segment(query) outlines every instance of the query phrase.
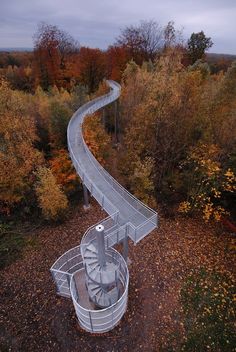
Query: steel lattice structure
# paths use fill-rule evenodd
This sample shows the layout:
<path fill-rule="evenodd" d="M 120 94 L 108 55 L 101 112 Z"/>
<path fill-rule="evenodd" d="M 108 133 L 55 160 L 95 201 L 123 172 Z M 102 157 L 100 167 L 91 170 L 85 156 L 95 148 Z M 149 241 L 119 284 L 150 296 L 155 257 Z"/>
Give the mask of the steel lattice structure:
<path fill-rule="evenodd" d="M 129 273 L 127 265 L 127 255 L 128 237 L 136 244 L 157 226 L 158 219 L 157 213 L 141 202 L 120 185 L 97 161 L 88 148 L 84 140 L 82 132 L 82 124 L 86 115 L 91 114 L 103 107 L 117 100 L 120 95 L 120 84 L 110 80 L 106 82 L 111 88 L 109 93 L 93 100 L 80 107 L 71 118 L 68 126 L 67 135 L 69 152 L 74 166 L 83 183 L 85 194 L 87 189 L 109 215 L 106 219 L 89 228 L 84 235 L 80 245 L 64 253 L 53 265 L 50 269 L 57 288 L 57 294 L 67 297 L 71 297 L 73 302 L 80 326 L 89 332 L 102 333 L 110 330 L 119 322 L 126 310 L 128 298 Z M 124 250 L 122 255 L 112 247 L 122 241 Z"/>

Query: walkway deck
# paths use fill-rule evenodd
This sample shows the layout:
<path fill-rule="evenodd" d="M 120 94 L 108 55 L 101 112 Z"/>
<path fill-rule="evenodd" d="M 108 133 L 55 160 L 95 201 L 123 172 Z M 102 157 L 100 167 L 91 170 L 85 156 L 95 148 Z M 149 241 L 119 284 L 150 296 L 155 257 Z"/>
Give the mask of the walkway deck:
<path fill-rule="evenodd" d="M 112 88 L 111 92 L 107 95 L 90 102 L 77 111 L 72 118 L 68 127 L 68 141 L 70 152 L 75 168 L 77 164 L 77 171 L 82 179 L 86 178 L 96 191 L 93 195 L 102 206 L 101 201 L 105 197 L 108 202 L 112 205 L 111 210 L 105 209 L 109 215 L 113 214 L 114 210 L 119 212 L 119 217 L 118 224 L 123 225 L 129 223 L 135 228 L 138 228 L 148 221 L 152 217 L 153 227 L 151 230 L 155 228 L 157 224 L 157 214 L 130 194 L 109 175 L 94 158 L 91 154 L 83 139 L 82 130 L 82 124 L 85 116 L 95 111 L 113 101 L 116 100 L 120 93 L 120 86 L 116 83 L 112 81 L 108 81 L 109 86 Z M 99 195 L 95 196 L 97 192 Z M 135 242 L 136 242 L 140 239 L 138 238 Z M 130 237 L 134 240 L 133 236 Z"/>

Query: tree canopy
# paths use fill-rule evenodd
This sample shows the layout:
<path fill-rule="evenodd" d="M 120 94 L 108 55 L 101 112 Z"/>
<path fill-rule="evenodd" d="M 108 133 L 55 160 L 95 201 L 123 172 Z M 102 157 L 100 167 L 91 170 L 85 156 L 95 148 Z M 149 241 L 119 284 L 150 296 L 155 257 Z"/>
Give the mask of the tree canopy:
<path fill-rule="evenodd" d="M 187 46 L 188 54 L 190 58 L 190 60 L 192 64 L 199 59 L 201 59 L 204 55 L 207 50 L 212 47 L 213 43 L 210 37 L 206 37 L 205 33 L 202 31 L 201 31 L 197 33 L 192 33 L 189 40 L 188 39 Z"/>
<path fill-rule="evenodd" d="M 45 23 L 41 23 L 38 27 L 38 29 L 34 37 L 34 43 L 35 61 L 36 69 L 38 73 L 39 81 L 38 83 L 44 88 L 48 88 L 50 86 L 57 85 L 61 86 L 63 81 L 69 79 L 67 72 L 68 68 L 68 58 L 79 51 L 79 45 L 77 41 L 73 39 L 71 35 L 60 29 L 56 26 Z"/>

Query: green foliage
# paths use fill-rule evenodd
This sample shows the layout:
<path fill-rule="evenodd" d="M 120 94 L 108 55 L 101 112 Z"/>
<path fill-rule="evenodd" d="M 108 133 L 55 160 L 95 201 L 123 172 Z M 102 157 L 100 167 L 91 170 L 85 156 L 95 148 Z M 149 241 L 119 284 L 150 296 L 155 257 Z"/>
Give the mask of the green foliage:
<path fill-rule="evenodd" d="M 69 104 L 69 106 L 73 111 L 77 109 L 85 103 L 86 103 L 87 99 L 88 90 L 82 85 L 77 85 L 73 87 L 73 88 L 70 95 L 71 96 L 71 100 Z"/>
<path fill-rule="evenodd" d="M 196 61 L 193 65 L 189 67 L 189 70 L 195 71 L 196 70 L 200 71 L 202 75 L 203 78 L 207 78 L 208 75 L 209 77 L 210 72 L 210 68 L 208 64 L 209 63 L 204 62 L 200 59 Z"/>
<path fill-rule="evenodd" d="M 4 267 L 9 265 L 21 257 L 25 248 L 28 247 L 35 248 L 37 245 L 37 239 L 29 234 L 27 229 L 25 232 L 26 229 L 24 224 L 21 224 L 16 227 L 15 222 L 11 221 L 7 223 L 4 222 L 0 222 L 0 269 L 3 269 Z M 32 223 L 29 229 L 32 230 Z"/>
<path fill-rule="evenodd" d="M 58 101 L 52 101 L 49 107 L 49 112 L 51 116 L 50 119 L 50 125 L 49 129 L 51 137 L 51 140 L 53 144 L 54 148 L 59 149 L 67 146 L 67 133 L 66 133 L 69 120 L 72 115 L 72 111 L 62 103 Z"/>
<path fill-rule="evenodd" d="M 235 344 L 234 324 L 235 320 L 235 284 L 232 277 L 221 272 L 214 271 L 208 272 L 204 269 L 192 273 L 186 280 L 181 290 L 181 300 L 184 312 L 185 318 L 186 340 L 182 347 L 181 351 L 205 351 L 209 350 L 214 351 L 233 351 Z"/>
<path fill-rule="evenodd" d="M 197 33 L 192 33 L 189 40 L 188 41 L 187 46 L 188 54 L 192 64 L 199 59 L 201 59 L 204 55 L 205 51 L 212 47 L 213 43 L 210 37 L 206 37 L 205 33 L 202 31 L 201 31 Z"/>
<path fill-rule="evenodd" d="M 0 234 L 0 269 L 1 269 L 10 264 L 21 256 L 22 249 L 24 248 L 25 244 L 25 239 L 22 235 L 18 234 L 8 234 L 4 235 Z"/>

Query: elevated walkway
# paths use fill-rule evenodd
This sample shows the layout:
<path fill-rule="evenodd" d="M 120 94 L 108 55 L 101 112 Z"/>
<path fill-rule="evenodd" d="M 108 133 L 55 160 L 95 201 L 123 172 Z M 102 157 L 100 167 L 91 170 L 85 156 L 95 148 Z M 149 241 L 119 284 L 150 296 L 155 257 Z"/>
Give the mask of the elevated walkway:
<path fill-rule="evenodd" d="M 111 92 L 84 105 L 73 115 L 68 127 L 68 145 L 71 158 L 76 169 L 83 182 L 94 197 L 107 212 L 111 217 L 114 213 L 118 213 L 118 218 L 117 220 L 120 225 L 129 224 L 129 229 L 128 236 L 136 243 L 144 237 L 157 226 L 157 213 L 141 202 L 131 194 L 108 174 L 104 169 L 97 161 L 89 150 L 83 138 L 82 131 L 82 124 L 85 116 L 98 110 L 102 107 L 116 100 L 120 94 L 120 86 L 115 82 L 111 80 L 107 82 L 111 88 Z"/>
<path fill-rule="evenodd" d="M 128 298 L 129 273 L 126 261 L 128 245 L 128 236 L 136 244 L 157 226 L 158 217 L 156 212 L 138 200 L 116 181 L 97 161 L 88 148 L 83 138 L 82 129 L 82 124 L 86 115 L 91 114 L 116 100 L 120 95 L 120 85 L 111 80 L 107 82 L 111 89 L 109 93 L 91 101 L 79 108 L 72 117 L 69 123 L 67 133 L 69 153 L 74 166 L 84 185 L 109 216 L 98 224 L 99 226 L 94 225 L 85 232 L 80 245 L 71 249 L 58 258 L 50 269 L 59 295 L 72 298 L 73 303 L 80 326 L 89 332 L 100 333 L 108 331 L 116 326 L 126 311 Z M 124 251 L 124 257 L 112 247 L 123 241 Z"/>

